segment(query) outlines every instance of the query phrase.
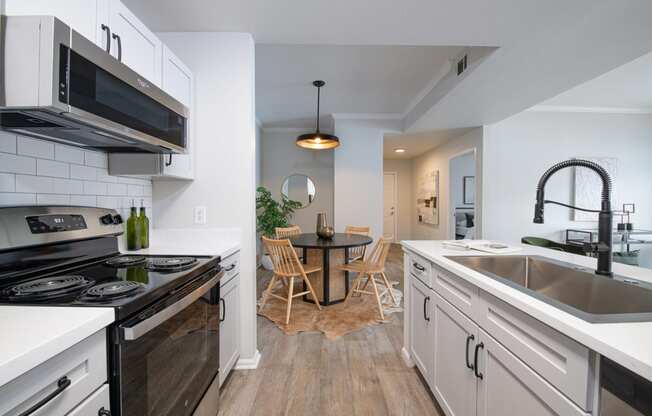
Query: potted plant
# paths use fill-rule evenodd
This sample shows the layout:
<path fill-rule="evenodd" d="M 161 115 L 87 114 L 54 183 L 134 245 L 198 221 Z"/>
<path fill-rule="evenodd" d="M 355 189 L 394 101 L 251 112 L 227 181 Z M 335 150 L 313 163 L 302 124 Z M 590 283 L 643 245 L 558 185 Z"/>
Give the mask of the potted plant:
<path fill-rule="evenodd" d="M 258 187 L 256 200 L 257 220 L 257 231 L 267 238 L 275 238 L 275 229 L 278 227 L 289 227 L 289 220 L 293 215 L 295 210 L 301 207 L 301 202 L 291 200 L 281 195 L 281 202 L 274 200 L 270 191 L 264 187 Z M 262 265 L 268 270 L 272 270 L 272 263 L 268 254 L 264 253 L 261 259 Z"/>

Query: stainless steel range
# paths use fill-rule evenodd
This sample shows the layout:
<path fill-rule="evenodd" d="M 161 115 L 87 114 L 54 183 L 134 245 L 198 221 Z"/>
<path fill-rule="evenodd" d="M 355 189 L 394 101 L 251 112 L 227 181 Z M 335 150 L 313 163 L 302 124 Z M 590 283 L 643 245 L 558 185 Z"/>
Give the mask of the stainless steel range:
<path fill-rule="evenodd" d="M 0 304 L 18 304 L 40 306 L 110 307 L 115 309 L 116 321 L 108 330 L 109 378 L 113 415 L 191 415 L 219 371 L 219 280 L 222 275 L 219 257 L 157 256 L 121 255 L 118 250 L 118 236 L 123 233 L 122 218 L 113 210 L 97 208 L 67 207 L 17 207 L 0 209 Z"/>

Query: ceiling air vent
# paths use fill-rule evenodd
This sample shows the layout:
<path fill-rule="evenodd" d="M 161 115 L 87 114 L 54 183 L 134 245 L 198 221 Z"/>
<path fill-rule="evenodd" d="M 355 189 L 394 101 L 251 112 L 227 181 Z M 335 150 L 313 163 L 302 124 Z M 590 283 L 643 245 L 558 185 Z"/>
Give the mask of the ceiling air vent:
<path fill-rule="evenodd" d="M 467 68 L 467 55 L 465 54 L 457 63 L 457 74 L 458 76 L 462 74 Z"/>

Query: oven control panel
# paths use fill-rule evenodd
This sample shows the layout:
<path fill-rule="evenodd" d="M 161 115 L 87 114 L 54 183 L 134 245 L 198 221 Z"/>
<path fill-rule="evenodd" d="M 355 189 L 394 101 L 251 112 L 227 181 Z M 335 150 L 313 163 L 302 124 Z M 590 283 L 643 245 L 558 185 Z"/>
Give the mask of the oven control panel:
<path fill-rule="evenodd" d="M 50 214 L 48 215 L 38 215 L 26 217 L 27 223 L 32 234 L 36 234 L 53 233 L 67 231 L 84 230 L 88 228 L 83 216 L 82 215 L 68 214 Z"/>

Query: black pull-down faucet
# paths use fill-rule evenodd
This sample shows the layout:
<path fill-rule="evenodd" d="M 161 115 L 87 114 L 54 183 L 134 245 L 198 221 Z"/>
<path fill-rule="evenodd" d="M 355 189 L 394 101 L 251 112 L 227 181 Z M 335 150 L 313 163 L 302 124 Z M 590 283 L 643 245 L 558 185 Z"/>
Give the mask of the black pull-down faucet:
<path fill-rule="evenodd" d="M 612 276 L 612 215 L 610 199 L 611 189 L 611 180 L 607 171 L 599 165 L 591 161 L 576 159 L 570 159 L 556 164 L 547 170 L 540 179 L 537 188 L 536 201 L 534 217 L 534 223 L 541 224 L 544 222 L 544 204 L 549 203 L 560 205 L 572 209 L 590 212 L 595 212 L 599 213 L 599 218 L 598 243 L 589 242 L 586 247 L 589 251 L 597 255 L 597 267 L 596 274 L 607 276 Z M 545 200 L 544 195 L 544 188 L 549 178 L 558 171 L 568 167 L 582 167 L 590 169 L 594 171 L 599 175 L 602 182 L 601 210 L 591 210 L 577 207 L 555 201 Z"/>

